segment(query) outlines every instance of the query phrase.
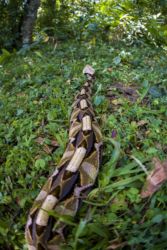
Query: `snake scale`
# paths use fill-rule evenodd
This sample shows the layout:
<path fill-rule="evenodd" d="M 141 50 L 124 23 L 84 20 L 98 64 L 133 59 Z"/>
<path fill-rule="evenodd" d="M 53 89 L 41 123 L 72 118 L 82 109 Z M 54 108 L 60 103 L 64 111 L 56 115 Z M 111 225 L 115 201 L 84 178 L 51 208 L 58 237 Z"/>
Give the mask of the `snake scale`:
<path fill-rule="evenodd" d="M 102 135 L 96 118 L 93 109 L 91 101 L 92 86 L 95 79 L 95 71 L 91 66 L 87 65 L 82 72 L 86 75 L 86 81 L 80 91 L 76 96 L 72 108 L 69 132 L 69 140 L 65 151 L 56 170 L 53 173 L 48 179 L 35 200 L 33 205 L 30 211 L 26 226 L 25 235 L 29 250 L 41 250 L 45 249 L 52 250 L 56 250 L 60 249 L 60 244 L 65 241 L 67 225 L 63 222 L 55 218 L 49 211 L 55 212 L 56 214 L 63 215 L 75 216 L 81 204 L 83 197 L 85 198 L 91 189 L 96 179 L 101 161 L 102 141 Z"/>

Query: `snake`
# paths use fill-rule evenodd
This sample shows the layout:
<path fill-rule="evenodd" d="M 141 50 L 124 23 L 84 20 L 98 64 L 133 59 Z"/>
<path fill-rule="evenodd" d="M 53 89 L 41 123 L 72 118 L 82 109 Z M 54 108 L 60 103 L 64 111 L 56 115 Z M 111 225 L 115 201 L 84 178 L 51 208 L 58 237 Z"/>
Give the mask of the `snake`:
<path fill-rule="evenodd" d="M 96 117 L 93 108 L 91 100 L 92 89 L 95 79 L 95 70 L 90 65 L 86 65 L 83 70 L 86 79 L 83 85 L 76 95 L 72 107 L 70 119 L 70 125 L 68 137 L 68 142 L 64 153 L 58 165 L 44 185 L 36 198 L 29 213 L 25 229 L 25 237 L 28 249 L 31 250 L 59 250 L 63 242 L 65 242 L 68 230 L 68 224 L 58 218 L 62 216 L 69 216 L 73 218 L 75 217 L 83 201 L 92 189 L 98 174 L 102 159 L 102 134 Z M 54 213 L 59 216 L 54 216 Z"/>

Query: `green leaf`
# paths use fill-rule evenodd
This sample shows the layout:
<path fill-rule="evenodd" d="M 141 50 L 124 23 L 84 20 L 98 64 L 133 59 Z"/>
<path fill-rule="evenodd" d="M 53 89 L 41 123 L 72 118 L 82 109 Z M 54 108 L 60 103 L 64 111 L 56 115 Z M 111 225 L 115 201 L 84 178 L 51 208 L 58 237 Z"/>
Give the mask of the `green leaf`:
<path fill-rule="evenodd" d="M 35 51 L 35 53 L 38 57 L 43 58 L 43 57 L 40 51 Z"/>
<path fill-rule="evenodd" d="M 57 116 L 57 114 L 56 110 L 52 110 L 48 112 L 47 119 L 50 121 L 55 120 Z"/>
<path fill-rule="evenodd" d="M 105 99 L 105 97 L 103 96 L 96 96 L 94 100 L 94 104 L 97 106 L 99 106 Z"/>
<path fill-rule="evenodd" d="M 2 63 L 11 56 L 11 53 L 5 49 L 2 49 L 2 53 L 0 57 L 0 63 Z"/>
<path fill-rule="evenodd" d="M 113 59 L 113 63 L 116 65 L 119 65 L 121 62 L 121 58 L 122 57 L 118 56 Z"/>
<path fill-rule="evenodd" d="M 75 234 L 74 249 L 74 250 L 78 248 L 77 247 L 78 240 L 80 236 L 84 230 L 86 226 L 87 222 L 86 220 L 81 220 L 77 228 L 77 230 Z"/>
<path fill-rule="evenodd" d="M 64 215 L 60 214 L 54 210 L 52 210 L 48 211 L 44 210 L 45 211 L 51 216 L 52 216 L 57 220 L 61 221 L 67 224 L 67 225 L 76 226 L 76 223 L 73 222 L 74 218 L 70 215 Z"/>
<path fill-rule="evenodd" d="M 121 189 L 126 186 L 126 187 L 130 184 L 138 180 L 140 180 L 143 175 L 144 174 L 140 174 L 140 175 L 132 177 L 127 178 L 113 183 L 112 184 L 107 186 L 102 189 L 106 191 L 104 192 L 109 192 L 113 191 L 114 188 L 119 189 Z"/>
<path fill-rule="evenodd" d="M 149 154 L 156 154 L 158 150 L 156 148 L 152 147 L 150 147 L 146 152 Z"/>
<path fill-rule="evenodd" d="M 37 159 L 35 163 L 35 167 L 38 169 L 44 169 L 45 165 L 45 161 L 42 159 Z"/>
<path fill-rule="evenodd" d="M 16 115 L 19 116 L 24 113 L 24 110 L 22 109 L 17 109 Z"/>
<path fill-rule="evenodd" d="M 104 167 L 103 173 L 102 176 L 102 180 L 101 178 L 100 183 L 101 187 L 104 187 L 108 185 L 110 180 L 114 173 L 115 169 L 115 167 L 120 156 L 121 149 L 120 148 L 120 143 L 111 138 L 104 138 L 111 143 L 114 148 L 112 151 L 111 157 L 109 161 L 108 161 Z"/>
<path fill-rule="evenodd" d="M 153 223 L 160 223 L 163 219 L 164 216 L 161 214 L 157 214 L 159 215 L 154 216 L 152 220 Z"/>
<path fill-rule="evenodd" d="M 151 88 L 150 86 L 149 93 L 153 98 L 158 98 L 162 96 L 162 93 L 160 89 L 156 86 L 152 86 Z"/>

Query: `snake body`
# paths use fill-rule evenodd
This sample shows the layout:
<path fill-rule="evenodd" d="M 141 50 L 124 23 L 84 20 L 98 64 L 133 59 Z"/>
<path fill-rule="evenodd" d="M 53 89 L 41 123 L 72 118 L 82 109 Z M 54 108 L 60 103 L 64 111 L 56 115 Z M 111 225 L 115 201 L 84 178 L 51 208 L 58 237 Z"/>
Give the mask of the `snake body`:
<path fill-rule="evenodd" d="M 76 95 L 75 100 L 72 106 L 72 110 L 70 122 L 69 135 L 69 140 L 66 149 L 58 166 L 51 176 L 50 176 L 37 197 L 30 211 L 26 226 L 25 235 L 29 250 L 41 250 L 45 249 L 52 250 L 58 250 L 61 242 L 65 240 L 65 237 L 67 225 L 63 222 L 55 218 L 52 213 L 63 215 L 75 216 L 81 204 L 82 199 L 86 196 L 91 189 L 96 179 L 98 172 L 101 160 L 102 139 L 101 132 L 92 107 L 91 100 L 92 86 L 95 78 L 94 75 L 94 70 L 91 66 L 87 65 L 83 71 L 87 78 L 80 92 Z"/>

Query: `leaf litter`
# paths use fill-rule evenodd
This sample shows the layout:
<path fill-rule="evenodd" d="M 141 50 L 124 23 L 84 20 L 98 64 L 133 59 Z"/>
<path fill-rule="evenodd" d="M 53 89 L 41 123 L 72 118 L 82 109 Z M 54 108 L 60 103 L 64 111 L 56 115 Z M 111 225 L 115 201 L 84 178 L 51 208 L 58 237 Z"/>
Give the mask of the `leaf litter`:
<path fill-rule="evenodd" d="M 167 181 L 167 160 L 163 161 L 163 162 L 161 161 L 157 158 L 153 158 L 153 162 L 154 166 L 153 170 L 148 174 L 145 185 L 142 190 L 141 193 L 141 197 L 144 198 L 151 197 L 154 193 L 160 189 L 163 184 Z"/>
<path fill-rule="evenodd" d="M 124 83 L 119 82 L 117 83 L 112 84 L 112 85 L 108 90 L 107 96 L 112 102 L 119 94 L 123 95 L 123 97 L 127 99 L 131 102 L 133 103 L 136 102 L 139 97 L 138 90 L 137 92 L 138 88 L 133 84 L 132 84 L 128 86 L 123 84 Z"/>
<path fill-rule="evenodd" d="M 40 137 L 36 138 L 36 143 L 37 143 L 43 146 L 43 151 L 47 153 L 48 154 L 54 153 L 52 152 L 55 151 L 59 146 L 59 145 L 55 139 L 47 139 L 43 137 L 39 136 Z"/>

